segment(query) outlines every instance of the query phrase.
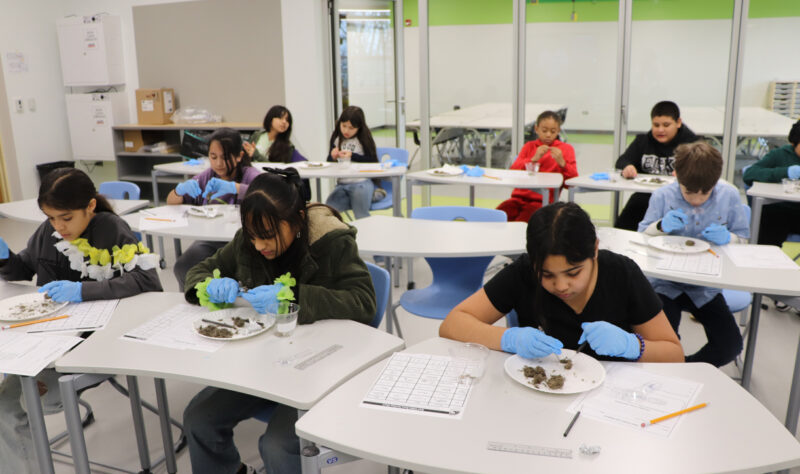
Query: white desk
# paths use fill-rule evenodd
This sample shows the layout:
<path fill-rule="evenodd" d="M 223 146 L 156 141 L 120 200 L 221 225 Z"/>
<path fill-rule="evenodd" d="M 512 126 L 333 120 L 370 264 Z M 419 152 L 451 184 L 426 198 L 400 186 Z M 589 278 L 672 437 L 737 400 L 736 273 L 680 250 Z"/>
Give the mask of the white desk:
<path fill-rule="evenodd" d="M 47 216 L 40 210 L 36 199 L 27 199 L 0 204 L 0 215 L 15 220 L 28 223 L 40 224 L 46 220 Z M 146 200 L 123 200 L 109 199 L 109 202 L 117 214 L 122 215 L 137 211 L 148 206 L 150 202 Z"/>
<path fill-rule="evenodd" d="M 20 376 L 21 386 L 26 405 L 29 423 L 39 468 L 42 473 L 53 473 L 54 469 L 41 401 L 35 377 Z M 0 300 L 18 295 L 36 292 L 38 287 L 7 282 L 0 278 Z"/>
<path fill-rule="evenodd" d="M 794 122 L 792 119 L 761 107 L 746 106 L 739 109 L 737 135 L 742 138 L 757 137 L 772 137 L 785 138 Z M 681 120 L 698 135 L 721 137 L 723 133 L 724 117 L 725 109 L 721 106 L 699 106 L 695 107 L 681 107 Z M 648 111 L 636 109 L 636 113 L 632 111 L 629 132 L 634 133 L 645 133 L 651 130 L 651 122 Z"/>
<path fill-rule="evenodd" d="M 662 185 L 646 185 L 637 183 L 632 179 L 628 179 L 622 178 L 617 171 L 613 181 L 609 180 L 595 180 L 588 176 L 578 176 L 567 180 L 564 184 L 569 187 L 568 192 L 568 201 L 574 202 L 575 194 L 583 192 L 613 192 L 612 213 L 612 225 L 619 213 L 620 193 L 625 191 L 636 192 L 651 193 L 662 186 L 674 181 L 675 178 L 671 176 L 640 174 L 636 176 L 648 178 L 656 177 L 670 180 Z"/>
<path fill-rule="evenodd" d="M 739 290 L 753 293 L 753 301 L 751 305 L 750 327 L 747 338 L 741 384 L 746 390 L 749 386 L 751 376 L 760 315 L 761 300 L 763 295 L 792 296 L 800 296 L 800 271 L 793 269 L 737 268 L 724 251 L 717 246 L 711 246 L 722 259 L 720 277 L 696 274 L 666 271 L 657 269 L 657 260 L 642 254 L 659 254 L 640 245 L 632 244 L 631 241 L 646 242 L 646 236 L 640 233 L 606 227 L 597 228 L 601 247 L 623 254 L 633 259 L 647 276 L 660 278 L 673 281 L 712 287 Z M 790 395 L 786 426 L 794 433 L 797 425 L 797 417 L 800 412 L 800 346 L 798 346 L 797 361 L 795 367 L 792 389 Z"/>
<path fill-rule="evenodd" d="M 786 193 L 783 189 L 782 183 L 773 183 L 753 182 L 753 185 L 745 193 L 752 198 L 751 231 L 751 242 L 757 242 L 760 230 L 760 223 L 763 206 L 769 204 L 783 201 L 800 203 L 800 193 Z"/>
<path fill-rule="evenodd" d="M 432 185 L 436 184 L 451 185 L 469 185 L 469 198 L 470 206 L 474 206 L 476 186 L 521 188 L 535 190 L 542 195 L 543 206 L 549 204 L 549 190 L 555 189 L 555 200 L 558 200 L 559 191 L 563 181 L 563 176 L 559 173 L 548 173 L 542 172 L 530 175 L 524 170 L 517 170 L 486 168 L 484 177 L 469 177 L 464 174 L 456 176 L 443 176 L 431 174 L 430 170 L 411 172 L 406 175 L 407 216 L 411 216 L 413 204 L 411 198 L 414 185 Z"/>
<path fill-rule="evenodd" d="M 278 168 L 295 167 L 302 178 L 316 179 L 316 193 L 318 202 L 325 202 L 321 194 L 321 181 L 324 177 L 333 179 L 344 178 L 391 178 L 393 188 L 393 215 L 402 216 L 400 204 L 401 200 L 400 190 L 402 177 L 406 174 L 407 169 L 404 165 L 388 168 L 383 168 L 377 163 L 360 163 L 352 162 L 348 165 L 341 165 L 337 163 L 325 162 L 326 166 L 322 167 L 309 167 L 302 162 L 294 163 L 274 163 L 259 162 L 252 164 L 262 169 L 267 167 Z"/>
<path fill-rule="evenodd" d="M 153 166 L 151 173 L 151 178 L 152 184 L 154 205 L 157 206 L 160 204 L 160 200 L 158 190 L 158 178 L 161 176 L 169 176 L 174 175 L 187 177 L 194 176 L 201 173 L 210 167 L 209 162 L 207 158 L 202 158 L 200 164 L 194 165 L 189 165 L 184 161 L 158 164 Z"/>
<path fill-rule="evenodd" d="M 118 339 L 121 335 L 174 305 L 185 301 L 181 293 L 154 293 L 150 292 L 124 300 L 119 304 L 111 321 L 103 331 L 96 332 L 82 344 L 57 362 L 56 369 L 60 372 L 71 372 L 149 376 L 162 380 L 168 378 L 233 390 L 274 401 L 303 410 L 309 409 L 324 396 L 349 378 L 390 354 L 404 347 L 402 340 L 368 326 L 348 320 L 323 320 L 310 325 L 300 325 L 291 337 L 279 338 L 271 331 L 257 337 L 231 342 L 214 353 L 174 349 Z M 303 369 L 294 367 L 335 344 L 343 347 Z M 79 422 L 75 425 L 68 413 L 71 443 L 74 437 L 83 438 Z M 73 445 L 76 467 L 81 466 L 86 458 L 85 443 L 81 452 Z M 65 411 L 77 414 L 77 406 L 67 402 L 65 396 Z M 288 365 L 279 365 L 278 359 L 297 358 Z M 162 410 L 162 427 L 169 411 Z M 165 441 L 165 446 L 173 445 L 170 439 Z M 259 361 L 255 365 L 241 361 Z"/>
<path fill-rule="evenodd" d="M 579 418 L 566 439 L 562 435 L 573 416 L 565 410 L 578 395 L 560 395 L 544 394 L 522 386 L 504 373 L 503 364 L 508 354 L 492 350 L 485 375 L 475 386 L 462 419 L 456 420 L 364 407 L 360 403 L 386 362 L 376 364 L 340 387 L 320 402 L 297 422 L 296 431 L 301 437 L 351 455 L 402 468 L 431 473 L 478 472 L 512 473 L 533 472 L 574 473 L 605 473 L 766 472 L 800 465 L 800 444 L 761 404 L 724 374 L 709 364 L 682 364 L 652 363 L 635 365 L 654 373 L 691 380 L 704 384 L 697 400 L 709 403 L 709 407 L 685 417 L 671 438 L 665 439 L 586 418 Z M 506 453 L 487 450 L 490 441 L 573 449 L 573 459 Z M 446 355 L 449 347 L 459 343 L 435 337 L 411 347 L 404 352 Z M 601 446 L 602 452 L 594 456 L 579 454 L 578 447 L 584 444 Z"/>
<path fill-rule="evenodd" d="M 356 238 L 360 254 L 386 256 L 386 268 L 391 268 L 391 257 L 439 257 L 443 258 L 470 257 L 520 254 L 525 252 L 527 224 L 520 222 L 467 222 L 412 219 L 376 215 L 356 220 L 352 223 L 358 230 Z M 386 323 L 388 332 L 392 332 L 392 320 L 387 304 Z M 391 294 L 393 286 L 390 282 L 390 295 L 389 302 L 393 301 Z M 413 282 L 409 282 L 409 288 L 413 286 Z M 390 271 L 390 278 L 394 277 Z"/>
<path fill-rule="evenodd" d="M 492 134 L 496 131 L 512 130 L 513 124 L 513 110 L 511 102 L 505 103 L 487 103 L 461 108 L 457 110 L 447 111 L 430 117 L 430 127 L 439 130 L 446 128 L 469 128 L 489 132 L 485 134 L 486 148 L 486 166 L 491 167 L 491 150 L 498 137 Z M 541 112 L 548 110 L 555 112 L 566 107 L 562 104 L 525 104 L 525 125 L 533 124 Z M 406 127 L 412 130 L 419 130 L 421 123 L 420 119 L 407 122 Z"/>

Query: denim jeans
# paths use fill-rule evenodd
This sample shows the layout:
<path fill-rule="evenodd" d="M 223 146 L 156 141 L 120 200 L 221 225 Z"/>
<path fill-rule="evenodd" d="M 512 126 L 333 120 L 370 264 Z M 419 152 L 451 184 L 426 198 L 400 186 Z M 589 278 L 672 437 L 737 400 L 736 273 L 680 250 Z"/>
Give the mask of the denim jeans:
<path fill-rule="evenodd" d="M 39 468 L 21 387 L 20 377 L 16 375 L 6 375 L 0 384 L 0 474 L 39 473 Z M 54 369 L 44 369 L 36 379 L 46 384 L 48 392 L 42 396 L 43 410 L 45 414 L 57 413 L 63 408 L 60 397 L 58 383 L 59 374 Z"/>
<path fill-rule="evenodd" d="M 369 178 L 362 181 L 354 183 L 338 184 L 326 200 L 326 204 L 341 212 L 352 209 L 356 219 L 368 217 L 374 190 L 374 183 Z"/>
<path fill-rule="evenodd" d="M 233 429 L 239 422 L 253 417 L 270 405 L 276 406 L 264 433 L 258 441 L 260 455 L 268 473 L 292 474 L 301 472 L 299 440 L 295 433 L 294 428 L 298 415 L 296 409 L 254 396 L 228 390 L 211 387 L 207 387 L 195 396 L 184 411 L 184 428 L 187 438 L 193 474 L 214 474 L 235 473 L 241 464 L 241 459 L 233 441 Z"/>

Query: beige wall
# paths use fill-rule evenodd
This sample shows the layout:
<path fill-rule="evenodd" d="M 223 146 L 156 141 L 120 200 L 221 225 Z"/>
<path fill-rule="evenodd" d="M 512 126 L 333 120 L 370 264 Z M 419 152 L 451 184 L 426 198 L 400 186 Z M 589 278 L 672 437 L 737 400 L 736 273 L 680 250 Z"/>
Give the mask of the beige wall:
<path fill-rule="evenodd" d="M 140 88 L 153 88 L 168 87 L 175 90 L 179 106 L 198 106 L 223 115 L 225 121 L 246 122 L 260 122 L 270 106 L 284 103 L 285 99 L 280 0 L 210 0 L 197 2 L 136 6 L 132 10 Z"/>

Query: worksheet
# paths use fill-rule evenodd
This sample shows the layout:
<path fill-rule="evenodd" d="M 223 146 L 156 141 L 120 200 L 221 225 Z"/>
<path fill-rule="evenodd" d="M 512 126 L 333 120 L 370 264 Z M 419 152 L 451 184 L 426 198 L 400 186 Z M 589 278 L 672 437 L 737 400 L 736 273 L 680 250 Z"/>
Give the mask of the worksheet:
<path fill-rule="evenodd" d="M 394 353 L 387 364 L 362 401 L 362 406 L 400 410 L 410 413 L 461 419 L 475 380 L 467 375 L 470 371 L 469 362 L 451 357 L 425 354 Z"/>
<path fill-rule="evenodd" d="M 103 329 L 110 319 L 120 299 L 113 299 L 111 300 L 101 300 L 77 303 L 71 303 L 61 310 L 51 316 L 57 316 L 65 314 L 70 316 L 64 319 L 27 326 L 16 329 L 30 334 L 60 332 L 90 331 Z"/>
<path fill-rule="evenodd" d="M 721 276 L 721 258 L 716 254 L 709 252 L 705 252 L 689 254 L 685 254 L 666 252 L 661 252 L 660 259 L 657 265 L 657 269 L 662 270 L 717 276 Z"/>
<path fill-rule="evenodd" d="M 208 309 L 203 307 L 181 303 L 156 316 L 139 326 L 119 337 L 124 340 L 139 342 L 177 349 L 191 349 L 209 352 L 214 352 L 224 345 L 226 341 L 217 341 L 201 337 L 193 330 L 192 322 L 209 314 Z"/>
<path fill-rule="evenodd" d="M 778 247 L 773 245 L 728 244 L 722 247 L 729 257 L 737 267 L 756 268 L 781 269 L 800 270 L 800 267 Z"/>
<path fill-rule="evenodd" d="M 139 212 L 139 231 L 157 230 L 165 228 L 180 227 L 188 226 L 188 221 L 187 212 L 188 206 L 180 205 L 169 205 L 143 210 Z"/>
<path fill-rule="evenodd" d="M 621 363 L 611 363 L 606 366 L 607 372 L 603 385 L 578 397 L 566 411 L 574 413 L 580 409 L 582 417 L 586 417 L 625 427 L 645 433 L 667 438 L 676 430 L 684 416 L 698 416 L 700 411 L 675 417 L 653 424 L 649 424 L 650 420 L 691 407 L 704 384 L 683 379 L 654 374 L 643 369 L 631 367 Z"/>
<path fill-rule="evenodd" d="M 73 347 L 82 341 L 81 337 L 53 335 L 33 335 L 20 332 L 1 332 L 0 337 L 0 373 L 16 374 L 26 376 L 35 376 L 45 368 Z"/>

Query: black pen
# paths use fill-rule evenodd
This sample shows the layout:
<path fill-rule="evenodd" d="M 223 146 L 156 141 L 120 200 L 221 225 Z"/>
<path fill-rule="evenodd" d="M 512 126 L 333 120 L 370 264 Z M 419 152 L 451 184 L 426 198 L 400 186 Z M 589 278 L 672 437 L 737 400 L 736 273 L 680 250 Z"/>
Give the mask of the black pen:
<path fill-rule="evenodd" d="M 565 431 L 563 435 L 564 437 L 568 437 L 567 436 L 578 418 L 581 412 L 577 411 Z"/>

